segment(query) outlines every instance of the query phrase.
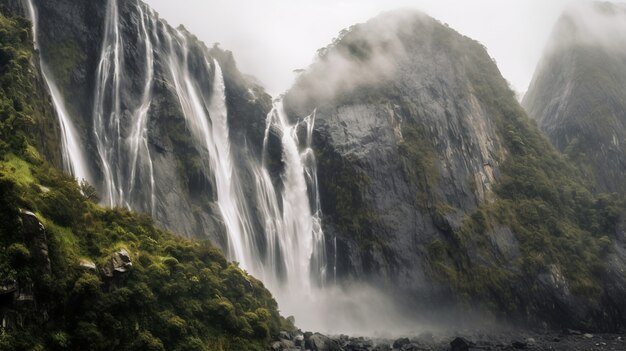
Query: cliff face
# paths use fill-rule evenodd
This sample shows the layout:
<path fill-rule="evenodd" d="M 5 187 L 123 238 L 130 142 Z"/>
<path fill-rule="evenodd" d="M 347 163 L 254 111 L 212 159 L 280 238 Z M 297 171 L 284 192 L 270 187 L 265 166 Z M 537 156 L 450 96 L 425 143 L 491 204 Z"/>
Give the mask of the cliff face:
<path fill-rule="evenodd" d="M 494 125 L 472 88 L 466 71 L 467 59 L 456 59 L 453 51 L 460 52 L 473 43 L 425 16 L 414 14 L 398 19 L 395 13 L 375 19 L 346 33 L 298 82 L 285 98 L 286 104 L 299 117 L 316 109 L 316 144 L 318 148 L 319 175 L 327 235 L 340 237 L 339 247 L 343 246 L 357 262 L 339 263 L 339 274 L 391 273 L 396 270 L 402 272 L 399 283 L 404 287 L 416 288 L 416 282 L 424 281 L 422 262 L 427 244 L 441 235 L 441 227 L 458 226 L 465 215 L 493 196 L 492 187 L 498 176 L 498 165 L 505 155 Z M 369 253 L 345 235 L 354 230 Z"/>
<path fill-rule="evenodd" d="M 174 29 L 160 19 L 156 13 L 139 1 L 98 1 L 80 2 L 68 0 L 54 2 L 34 0 L 40 53 L 61 93 L 66 109 L 75 129 L 79 147 L 83 149 L 84 177 L 98 189 L 105 205 L 126 207 L 152 214 L 159 223 L 174 231 L 187 236 L 209 235 L 213 241 L 226 246 L 226 232 L 216 203 L 217 191 L 211 168 L 203 165 L 202 148 L 190 135 L 189 112 L 184 110 L 192 98 L 210 103 L 217 64 L 223 72 L 230 142 L 242 146 L 233 149 L 233 160 L 243 165 L 251 158 L 259 160 L 266 115 L 271 107 L 270 97 L 258 86 L 250 82 L 238 71 L 231 53 L 215 48 L 209 49 L 182 28 Z M 244 166 L 237 168 L 242 178 L 249 177 Z"/>
<path fill-rule="evenodd" d="M 324 233 L 338 278 L 365 280 L 384 286 L 391 286 L 426 309 L 433 301 L 471 303 L 528 320 L 543 320 L 562 326 L 564 318 L 572 318 L 581 324 L 589 323 L 610 307 L 603 305 L 605 282 L 595 274 L 603 271 L 605 257 L 600 239 L 604 234 L 607 246 L 616 235 L 615 218 L 590 218 L 600 229 L 576 217 L 602 204 L 589 193 L 575 169 L 553 149 L 527 117 L 482 45 L 419 13 L 388 13 L 344 31 L 339 39 L 319 52 L 320 57 L 298 80 L 285 97 L 286 110 L 294 121 L 313 113 L 316 119 L 314 132 Z M 587 253 L 586 269 L 573 259 L 578 249 Z"/>
<path fill-rule="evenodd" d="M 527 93 L 524 98 L 523 105 L 531 117 L 535 119 L 541 129 L 549 138 L 553 145 L 574 161 L 594 185 L 597 192 L 618 192 L 623 194 L 626 190 L 626 93 L 623 88 L 626 83 L 626 54 L 625 48 L 626 9 L 621 5 L 606 3 L 593 3 L 572 7 L 564 13 L 557 24 Z"/>

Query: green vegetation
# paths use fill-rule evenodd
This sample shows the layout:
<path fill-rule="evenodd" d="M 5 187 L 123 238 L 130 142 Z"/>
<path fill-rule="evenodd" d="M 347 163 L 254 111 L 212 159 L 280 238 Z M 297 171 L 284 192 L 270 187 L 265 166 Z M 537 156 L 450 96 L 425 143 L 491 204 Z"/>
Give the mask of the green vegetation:
<path fill-rule="evenodd" d="M 417 190 L 418 195 L 416 200 L 419 205 L 426 207 L 426 205 L 435 202 L 431 197 L 435 195 L 432 191 L 436 186 L 439 179 L 435 151 L 429 139 L 422 126 L 416 124 L 404 123 L 402 130 L 403 139 L 398 146 L 399 152 L 405 161 L 403 168 L 407 178 Z"/>
<path fill-rule="evenodd" d="M 34 110 L 30 107 L 29 99 L 32 95 L 33 83 L 27 78 L 31 60 L 31 51 L 28 45 L 30 38 L 27 21 L 20 18 L 8 18 L 0 15 L 0 156 L 4 155 L 10 150 L 14 150 L 19 154 L 25 153 L 26 149 L 28 136 L 34 127 L 35 121 L 32 116 Z"/>
<path fill-rule="evenodd" d="M 3 292 L 2 311 L 9 325 L 0 332 L 0 350 L 264 350 L 269 338 L 281 329 L 294 327 L 279 316 L 276 303 L 261 283 L 224 258 L 221 252 L 206 241 L 189 241 L 157 229 L 149 217 L 118 209 L 105 209 L 95 204 L 97 197 L 92 186 L 79 183 L 49 165 L 37 151 L 40 147 L 33 132 L 55 117 L 40 115 L 36 106 L 48 103 L 31 95 L 36 76 L 31 67 L 32 47 L 28 21 L 0 16 L 0 195 L 0 285 L 15 286 L 25 299 L 18 303 Z M 132 263 L 126 273 L 104 274 L 113 256 L 122 249 L 127 251 Z M 33 212 L 46 229 L 43 236 L 32 222 L 33 218 L 21 211 Z"/>

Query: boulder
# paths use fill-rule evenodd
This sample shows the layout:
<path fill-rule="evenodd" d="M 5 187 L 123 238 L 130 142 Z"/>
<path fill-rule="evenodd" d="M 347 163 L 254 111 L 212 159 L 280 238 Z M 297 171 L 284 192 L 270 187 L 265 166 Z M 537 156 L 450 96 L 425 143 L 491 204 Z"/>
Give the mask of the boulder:
<path fill-rule="evenodd" d="M 88 259 L 80 259 L 79 263 L 80 267 L 86 270 L 95 271 L 97 270 L 96 264 L 92 261 Z"/>
<path fill-rule="evenodd" d="M 121 249 L 113 254 L 103 269 L 103 274 L 109 278 L 126 273 L 130 270 L 132 266 L 132 262 L 129 254 L 126 249 Z"/>
<path fill-rule="evenodd" d="M 337 342 L 324 335 L 317 333 L 315 333 L 305 340 L 305 348 L 314 351 L 341 351 L 341 349 Z"/>
<path fill-rule="evenodd" d="M 451 351 L 467 351 L 472 347 L 476 345 L 472 342 L 466 339 L 461 337 L 457 337 L 450 343 L 451 347 Z"/>
<path fill-rule="evenodd" d="M 393 344 L 393 349 L 402 349 L 403 347 L 404 346 L 410 344 L 410 342 L 409 338 L 400 338 L 396 340 L 395 340 Z"/>
<path fill-rule="evenodd" d="M 526 349 L 528 346 L 529 345 L 525 342 L 519 341 L 513 341 L 512 344 L 513 348 L 516 349 Z"/>

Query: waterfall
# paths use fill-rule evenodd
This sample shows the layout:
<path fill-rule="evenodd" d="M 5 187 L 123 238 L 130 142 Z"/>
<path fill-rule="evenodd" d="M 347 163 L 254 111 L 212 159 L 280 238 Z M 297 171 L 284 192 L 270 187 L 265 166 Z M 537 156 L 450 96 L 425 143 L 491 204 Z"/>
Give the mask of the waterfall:
<path fill-rule="evenodd" d="M 312 137 L 315 113 L 298 123 L 290 124 L 279 99 L 275 101 L 273 108 L 267 117 L 263 155 L 267 155 L 267 141 L 271 129 L 281 135 L 282 157 L 285 168 L 281 177 L 281 192 L 274 184 L 264 161 L 249 160 L 248 165 L 253 176 L 255 199 L 246 198 L 239 175 L 242 170 L 237 168 L 232 157 L 225 84 L 222 70 L 217 60 L 205 58 L 202 63 L 206 76 L 212 78 L 210 91 L 190 70 L 190 50 L 187 36 L 178 29 L 164 32 L 167 47 L 169 72 L 189 131 L 202 158 L 205 171 L 215 182 L 216 200 L 228 233 L 226 249 L 229 258 L 239 262 L 242 267 L 261 279 L 277 296 L 289 293 L 294 295 L 311 294 L 313 280 L 320 282 L 325 281 L 325 247 L 321 224 L 321 215 L 314 155 L 312 148 Z M 255 207 L 263 230 L 258 232 L 253 229 L 251 208 Z M 306 139 L 302 144 L 297 135 L 301 128 L 306 128 Z"/>
<path fill-rule="evenodd" d="M 137 7 L 139 13 L 141 30 L 145 47 L 145 53 L 146 59 L 145 66 L 147 70 L 141 101 L 133 117 L 132 127 L 129 138 L 130 154 L 130 166 L 131 166 L 128 190 L 129 196 L 132 197 L 136 183 L 141 181 L 140 175 L 144 173 L 148 174 L 150 190 L 149 204 L 145 204 L 145 207 L 150 209 L 150 213 L 154 216 L 155 206 L 155 184 L 153 163 L 150 153 L 148 142 L 148 130 L 147 125 L 149 108 L 152 102 L 152 89 L 154 77 L 154 51 L 151 37 L 146 22 L 152 19 L 153 31 L 157 30 L 156 16 L 151 12 L 146 14 L 138 2 Z M 151 34 L 158 39 L 155 31 Z"/>
<path fill-rule="evenodd" d="M 126 77 L 124 61 L 124 43 L 120 27 L 118 0 L 109 0 L 107 10 L 104 37 L 97 73 L 93 109 L 93 130 L 103 181 L 101 186 L 104 205 L 126 207 L 155 214 L 155 180 L 153 163 L 148 142 L 148 120 L 152 97 L 155 69 L 155 53 L 154 42 L 158 42 L 158 23 L 155 13 L 140 2 L 135 3 L 138 18 L 136 31 L 139 35 L 138 42 L 143 50 L 142 56 L 145 57 L 141 94 L 137 101 L 131 101 L 123 95 L 123 89 L 133 84 Z"/>
<path fill-rule="evenodd" d="M 320 202 L 317 188 L 316 161 L 312 146 L 316 111 L 293 124 L 287 116 L 280 98 L 275 100 L 272 110 L 267 114 L 262 154 L 264 159 L 259 160 L 243 145 L 236 144 L 231 136 L 225 77 L 219 62 L 207 49 L 198 45 L 185 30 L 171 28 L 143 3 L 108 0 L 101 51 L 95 73 L 91 131 L 98 160 L 98 187 L 104 205 L 112 207 L 118 206 L 151 213 L 158 221 L 163 209 L 156 210 L 157 204 L 166 203 L 161 197 L 168 196 L 167 189 L 160 189 L 166 182 L 159 166 L 165 157 L 160 158 L 150 142 L 153 131 L 149 128 L 155 102 L 155 89 L 166 87 L 172 94 L 184 120 L 189 139 L 199 157 L 201 174 L 211 186 L 210 206 L 216 205 L 226 230 L 223 248 L 229 259 L 237 261 L 243 269 L 260 278 L 277 298 L 283 310 L 294 315 L 300 300 L 322 295 L 319 289 L 327 279 L 325 244 L 322 230 Z M 80 178 L 87 172 L 73 126 L 59 99 L 58 88 L 48 81 L 64 132 L 64 150 L 68 150 L 69 169 Z M 280 137 L 283 169 L 279 179 L 272 179 L 267 165 L 269 135 Z M 121 15 L 129 12 L 130 20 L 121 22 Z M 128 37 L 129 32 L 138 34 L 137 38 Z M 140 57 L 128 56 L 139 52 Z M 176 207 L 165 211 L 177 211 Z"/>
<path fill-rule="evenodd" d="M 210 174 L 214 177 L 217 194 L 217 203 L 228 232 L 228 242 L 227 249 L 229 258 L 237 260 L 243 268 L 257 273 L 261 267 L 255 260 L 258 254 L 242 189 L 237 175 L 233 168 L 228 126 L 225 88 L 221 68 L 216 60 L 212 60 L 213 66 L 213 78 L 211 96 L 199 87 L 199 83 L 192 78 L 188 60 L 189 50 L 186 35 L 175 29 L 173 34 L 166 31 L 166 38 L 169 44 L 169 64 L 170 72 L 174 85 L 188 128 L 196 142 L 197 150 L 201 154 L 206 174 Z M 211 64 L 206 58 L 203 63 L 208 77 L 211 72 Z"/>
<path fill-rule="evenodd" d="M 282 280 L 293 290 L 309 291 L 311 287 L 311 280 L 315 279 L 322 283 L 325 279 L 325 247 L 323 234 L 321 228 L 321 216 L 314 154 L 312 148 L 312 135 L 315 116 L 315 112 L 298 123 L 290 124 L 280 98 L 275 101 L 272 109 L 267 118 L 263 154 L 264 160 L 262 168 L 257 171 L 257 199 L 264 218 L 265 230 L 270 249 L 268 262 L 274 272 L 283 272 Z M 281 135 L 282 159 L 285 166 L 281 177 L 283 188 L 280 196 L 282 211 L 278 206 L 277 194 L 271 183 L 265 160 L 267 141 L 271 128 Z M 303 146 L 298 139 L 298 133 L 303 124 L 306 129 L 306 139 Z"/>
<path fill-rule="evenodd" d="M 51 72 L 39 53 L 41 73 L 50 93 L 57 117 L 58 118 L 61 132 L 61 146 L 63 165 L 64 170 L 76 178 L 80 180 L 92 181 L 82 150 L 83 148 L 71 118 L 65 106 L 64 100 L 62 95 L 54 81 Z M 38 28 L 38 19 L 37 12 L 33 4 L 32 0 L 27 0 L 26 3 L 32 23 L 33 38 L 35 49 L 39 51 Z"/>

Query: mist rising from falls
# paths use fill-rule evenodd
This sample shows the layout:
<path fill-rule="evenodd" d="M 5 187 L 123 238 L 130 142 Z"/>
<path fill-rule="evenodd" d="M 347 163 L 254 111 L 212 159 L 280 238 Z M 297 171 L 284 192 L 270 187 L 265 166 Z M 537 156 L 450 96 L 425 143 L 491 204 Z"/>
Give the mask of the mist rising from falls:
<path fill-rule="evenodd" d="M 71 118 L 65 106 L 63 97 L 53 79 L 50 70 L 40 54 L 39 56 L 41 73 L 50 93 L 52 100 L 59 122 L 61 134 L 61 150 L 64 170 L 79 180 L 83 180 L 92 181 L 82 150 L 83 148 Z M 27 0 L 26 4 L 29 12 L 33 27 L 33 38 L 35 49 L 39 51 L 38 30 L 38 19 L 37 12 L 33 5 L 32 0 Z"/>

